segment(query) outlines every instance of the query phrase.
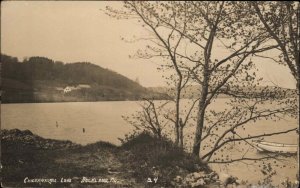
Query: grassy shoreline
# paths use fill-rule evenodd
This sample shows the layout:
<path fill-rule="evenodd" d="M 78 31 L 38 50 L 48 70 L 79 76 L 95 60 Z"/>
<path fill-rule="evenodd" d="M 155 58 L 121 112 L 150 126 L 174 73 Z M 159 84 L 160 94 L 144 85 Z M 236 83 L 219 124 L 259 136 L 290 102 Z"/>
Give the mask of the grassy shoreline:
<path fill-rule="evenodd" d="M 50 139 L 46 139 L 34 134 L 28 130 L 22 131 L 16 129 L 11 130 L 1 130 L 1 160 L 3 167 L 1 173 L 1 182 L 4 187 L 103 187 L 175 187 L 181 186 L 196 187 L 210 187 L 219 185 L 218 175 L 215 173 L 205 164 L 176 147 L 169 141 L 165 139 L 158 139 L 147 133 L 143 133 L 122 144 L 121 146 L 116 146 L 110 143 L 101 141 L 83 146 L 67 141 L 63 141 Z"/>

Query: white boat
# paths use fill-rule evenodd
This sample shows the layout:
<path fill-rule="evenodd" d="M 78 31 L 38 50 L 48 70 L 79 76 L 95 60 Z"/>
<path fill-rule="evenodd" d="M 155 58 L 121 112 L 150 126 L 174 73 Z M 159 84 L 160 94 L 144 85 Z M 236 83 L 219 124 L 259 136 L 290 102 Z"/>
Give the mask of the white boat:
<path fill-rule="evenodd" d="M 272 142 L 260 141 L 254 141 L 254 145 L 258 151 L 265 152 L 281 153 L 292 154 L 296 154 L 298 150 L 298 145 L 296 144 L 288 144 Z"/>

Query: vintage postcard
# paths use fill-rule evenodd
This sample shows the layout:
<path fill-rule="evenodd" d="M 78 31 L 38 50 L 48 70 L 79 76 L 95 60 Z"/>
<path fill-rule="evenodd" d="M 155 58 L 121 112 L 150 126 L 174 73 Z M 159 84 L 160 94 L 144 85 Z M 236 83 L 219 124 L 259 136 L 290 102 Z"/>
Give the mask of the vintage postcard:
<path fill-rule="evenodd" d="M 11 1 L 1 1 L 1 187 L 213 187 L 299 187 L 299 93 L 300 85 L 299 44 L 299 1 L 261 1 L 257 2 L 223 1 Z"/>

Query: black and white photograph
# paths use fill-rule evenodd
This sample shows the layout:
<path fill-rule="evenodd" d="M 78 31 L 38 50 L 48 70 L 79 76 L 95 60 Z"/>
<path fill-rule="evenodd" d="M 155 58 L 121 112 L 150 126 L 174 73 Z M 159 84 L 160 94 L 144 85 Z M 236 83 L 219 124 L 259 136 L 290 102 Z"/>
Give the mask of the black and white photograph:
<path fill-rule="evenodd" d="M 7 0 L 1 2 L 1 62 L 0 66 L 1 98 L 1 156 L 1 187 L 9 188 L 38 187 L 106 188 L 110 187 L 199 188 L 299 188 L 299 115 L 300 65 L 299 59 L 300 33 L 300 6 L 298 1 L 46 1 L 19 1 Z"/>

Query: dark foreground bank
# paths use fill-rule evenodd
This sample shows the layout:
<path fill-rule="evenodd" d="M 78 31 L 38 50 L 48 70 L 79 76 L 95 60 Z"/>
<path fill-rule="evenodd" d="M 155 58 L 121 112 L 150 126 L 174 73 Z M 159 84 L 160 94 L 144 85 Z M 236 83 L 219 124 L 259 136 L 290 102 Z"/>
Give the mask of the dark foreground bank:
<path fill-rule="evenodd" d="M 217 174 L 209 169 L 206 164 L 175 147 L 167 140 L 158 139 L 146 133 L 143 133 L 126 140 L 121 146 L 116 146 L 106 142 L 99 142 L 84 146 L 73 143 L 69 141 L 62 141 L 42 138 L 27 130 L 21 131 L 17 129 L 1 131 L 1 161 L 3 167 L 1 173 L 1 182 L 4 187 L 219 187 L 223 184 L 229 184 L 231 180 L 229 179 L 221 183 Z"/>

